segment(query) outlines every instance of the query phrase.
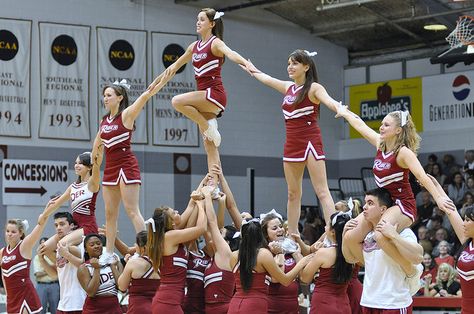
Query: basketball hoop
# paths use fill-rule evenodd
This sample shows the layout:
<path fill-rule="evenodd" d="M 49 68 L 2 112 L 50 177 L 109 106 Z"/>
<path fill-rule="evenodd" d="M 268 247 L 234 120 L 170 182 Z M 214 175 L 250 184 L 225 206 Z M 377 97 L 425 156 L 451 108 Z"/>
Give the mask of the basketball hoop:
<path fill-rule="evenodd" d="M 465 15 L 460 17 L 457 22 L 457 26 L 455 28 L 446 38 L 446 41 L 450 44 L 450 49 L 442 54 L 441 57 L 454 49 L 459 48 L 463 46 L 468 46 L 469 54 L 472 48 L 469 48 L 471 44 L 474 44 L 474 18 L 470 16 Z"/>

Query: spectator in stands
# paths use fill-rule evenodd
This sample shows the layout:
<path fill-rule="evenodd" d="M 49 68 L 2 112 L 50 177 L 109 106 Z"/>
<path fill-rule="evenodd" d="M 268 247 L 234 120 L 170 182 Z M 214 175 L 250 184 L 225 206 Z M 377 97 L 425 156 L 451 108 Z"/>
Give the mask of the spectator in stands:
<path fill-rule="evenodd" d="M 437 248 L 439 252 L 439 256 L 435 258 L 435 263 L 439 266 L 444 263 L 446 263 L 454 267 L 455 262 L 454 257 L 449 254 L 450 246 L 448 242 L 444 240 L 442 240 L 435 249 Z"/>
<path fill-rule="evenodd" d="M 430 173 L 431 173 L 433 165 L 437 163 L 438 157 L 434 154 L 430 154 L 428 157 L 428 162 L 424 167 L 425 172 Z"/>
<path fill-rule="evenodd" d="M 427 252 L 425 252 L 423 256 L 423 260 L 422 264 L 424 268 L 421 278 L 424 282 L 426 279 L 424 278 L 428 275 L 432 276 L 429 278 L 435 278 L 437 274 L 437 266 L 434 260 L 431 255 Z M 424 295 L 424 284 L 420 289 L 417 294 L 419 296 Z"/>
<path fill-rule="evenodd" d="M 431 255 L 431 252 L 433 248 L 432 242 L 430 241 L 429 230 L 423 225 L 422 225 L 418 228 L 417 232 L 418 242 L 423 248 L 424 252 L 429 252 Z"/>
<path fill-rule="evenodd" d="M 463 212 L 464 208 L 470 206 L 474 205 L 474 196 L 472 192 L 468 191 L 465 194 L 463 199 L 463 203 L 461 211 Z M 461 215 L 463 215 L 462 213 Z"/>
<path fill-rule="evenodd" d="M 460 172 L 455 172 L 452 177 L 453 178 L 451 184 L 449 184 L 448 189 L 448 196 L 452 199 L 456 206 L 457 208 L 462 207 L 462 203 L 464 195 L 467 191 L 467 187 L 465 183 L 464 182 L 464 178 Z"/>
<path fill-rule="evenodd" d="M 460 171 L 461 167 L 460 165 L 456 163 L 455 158 L 452 154 L 447 154 L 443 156 L 443 167 L 442 171 L 445 175 L 449 177 L 453 175 L 455 173 Z"/>
<path fill-rule="evenodd" d="M 324 220 L 319 213 L 319 211 L 315 211 L 313 208 L 309 208 L 306 215 L 306 220 L 303 229 L 303 235 L 305 243 L 311 245 L 316 242 L 325 231 L 324 226 Z"/>
<path fill-rule="evenodd" d="M 426 275 L 424 296 L 446 297 L 461 296 L 460 284 L 455 280 L 456 273 L 453 267 L 446 263 L 442 263 L 444 264 L 439 265 L 435 283 L 430 288 L 430 285 L 432 278 L 430 275 Z"/>
<path fill-rule="evenodd" d="M 469 176 L 471 177 L 467 178 L 466 183 L 467 189 L 472 193 L 474 193 L 474 176 Z"/>
<path fill-rule="evenodd" d="M 420 192 L 422 200 L 422 205 L 418 206 L 417 209 L 418 217 L 418 221 L 414 223 L 417 225 L 426 225 L 433 214 L 433 210 L 435 206 L 431 198 L 431 196 L 429 192 L 425 190 L 424 190 Z"/>
<path fill-rule="evenodd" d="M 444 218 L 436 213 L 435 212 L 428 222 L 426 226 L 431 232 L 433 236 L 437 230 L 442 227 L 443 219 Z M 435 239 L 431 239 L 429 240 L 433 240 Z"/>
<path fill-rule="evenodd" d="M 463 170 L 466 179 L 474 174 L 474 150 L 467 150 L 465 153 L 465 163 L 462 170 Z"/>
<path fill-rule="evenodd" d="M 429 173 L 436 179 L 441 186 L 445 183 L 446 179 L 446 175 L 443 174 L 440 166 L 439 163 L 436 163 L 432 165 L 432 167 L 431 172 L 427 172 Z"/>

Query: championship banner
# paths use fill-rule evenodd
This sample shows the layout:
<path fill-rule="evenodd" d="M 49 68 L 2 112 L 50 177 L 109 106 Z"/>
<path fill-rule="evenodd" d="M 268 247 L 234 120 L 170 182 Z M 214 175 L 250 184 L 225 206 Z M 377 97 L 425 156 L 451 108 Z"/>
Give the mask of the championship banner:
<path fill-rule="evenodd" d="M 176 74 L 158 93 L 153 99 L 153 109 L 152 113 L 153 129 L 153 145 L 168 146 L 178 146 L 199 147 L 199 133 L 197 124 L 187 118 L 180 113 L 173 109 L 171 102 L 173 96 L 196 90 L 193 67 L 188 63 L 178 70 Z M 190 44 L 198 38 L 194 35 L 158 33 L 152 32 L 152 58 L 153 62 L 152 66 L 154 79 L 182 55 Z"/>
<path fill-rule="evenodd" d="M 147 63 L 146 57 L 147 49 L 147 32 L 143 31 L 115 29 L 97 27 L 98 71 L 99 124 L 102 117 L 108 113 L 103 104 L 103 88 L 125 78 L 131 86 L 128 92 L 129 106 L 146 90 L 147 86 Z M 144 144 L 148 143 L 147 122 L 147 103 L 135 121 L 135 131 L 133 132 L 132 143 Z"/>
<path fill-rule="evenodd" d="M 422 103 L 422 81 L 421 77 L 406 79 L 352 86 L 349 87 L 349 107 L 351 111 L 359 115 L 362 120 L 370 127 L 378 132 L 383 118 L 390 112 L 400 110 L 408 110 L 419 133 L 423 130 Z M 362 137 L 356 130 L 350 127 L 350 138 L 360 138 Z"/>
<path fill-rule="evenodd" d="M 89 101 L 89 61 L 90 27 L 47 23 L 39 22 L 40 38 L 40 54 L 41 114 L 39 130 L 39 138 L 45 138 L 84 140 L 90 140 Z"/>
<path fill-rule="evenodd" d="M 30 137 L 30 73 L 31 29 L 31 21 L 7 19 L 0 19 L 0 136 Z"/>
<path fill-rule="evenodd" d="M 474 91 L 471 91 L 471 82 L 474 82 L 474 71 L 464 72 L 423 77 L 423 122 L 425 131 L 432 131 L 462 129 L 470 129 L 474 128 Z"/>

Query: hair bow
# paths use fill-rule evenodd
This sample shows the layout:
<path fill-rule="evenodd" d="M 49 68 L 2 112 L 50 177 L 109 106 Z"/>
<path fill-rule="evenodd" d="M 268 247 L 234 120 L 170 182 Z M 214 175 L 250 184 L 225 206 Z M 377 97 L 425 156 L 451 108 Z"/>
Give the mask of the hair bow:
<path fill-rule="evenodd" d="M 152 227 L 153 232 L 157 232 L 156 231 L 155 221 L 153 217 L 145 221 L 145 224 L 150 224 Z"/>
<path fill-rule="evenodd" d="M 224 17 L 224 12 L 218 11 L 217 10 L 213 19 L 214 20 L 220 19 L 223 15 Z"/>
<path fill-rule="evenodd" d="M 349 217 L 352 217 L 352 211 L 346 212 L 339 211 L 332 219 L 331 222 L 331 226 L 335 227 L 333 226 L 335 225 L 337 221 L 337 217 L 344 215 L 349 215 Z"/>
<path fill-rule="evenodd" d="M 241 234 L 238 230 L 237 233 L 236 231 L 232 237 L 232 239 L 235 239 L 240 237 Z"/>
<path fill-rule="evenodd" d="M 260 219 L 256 218 L 251 218 L 253 219 L 245 220 L 246 219 L 242 220 L 241 226 L 243 227 L 243 226 L 252 222 L 255 223 L 260 223 Z"/>
<path fill-rule="evenodd" d="M 27 232 L 29 228 L 29 224 L 28 220 L 25 219 L 21 221 L 22 224 L 24 228 L 24 232 L 26 233 Z"/>
<path fill-rule="evenodd" d="M 279 218 L 279 219 L 283 221 L 283 219 L 282 215 L 278 213 L 275 209 L 273 209 L 267 213 L 260 214 L 260 221 L 261 221 L 268 215 L 272 214 Z"/>
<path fill-rule="evenodd" d="M 402 127 L 406 125 L 408 118 L 409 111 L 408 110 L 402 111 L 400 109 L 399 113 L 400 111 L 401 127 Z"/>
<path fill-rule="evenodd" d="M 304 51 L 309 57 L 313 57 L 317 55 L 317 52 L 315 51 L 311 52 L 307 50 L 304 50 Z"/>
<path fill-rule="evenodd" d="M 128 90 L 130 89 L 131 85 L 127 83 L 127 80 L 126 79 L 122 79 L 120 82 L 117 80 L 113 82 L 113 86 L 114 85 L 120 86 Z"/>

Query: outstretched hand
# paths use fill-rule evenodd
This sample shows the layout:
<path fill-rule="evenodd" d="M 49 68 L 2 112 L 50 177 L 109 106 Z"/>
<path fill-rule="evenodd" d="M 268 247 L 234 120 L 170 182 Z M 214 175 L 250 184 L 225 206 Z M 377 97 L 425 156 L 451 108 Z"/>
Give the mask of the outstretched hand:
<path fill-rule="evenodd" d="M 159 80 L 156 80 L 149 85 L 146 91 L 150 96 L 150 97 L 153 96 L 166 85 L 169 80 L 173 77 L 174 73 L 172 73 L 171 69 L 167 68 L 161 75 Z"/>
<path fill-rule="evenodd" d="M 340 102 L 336 109 L 337 109 L 337 114 L 336 112 L 335 118 L 345 117 L 348 113 L 349 112 L 348 107 L 349 106 L 344 105 Z"/>
<path fill-rule="evenodd" d="M 249 60 L 246 61 L 245 65 L 243 65 L 239 64 L 239 65 L 242 69 L 248 73 L 253 77 L 255 75 L 253 74 L 262 73 L 262 71 L 258 70 L 249 59 Z"/>

